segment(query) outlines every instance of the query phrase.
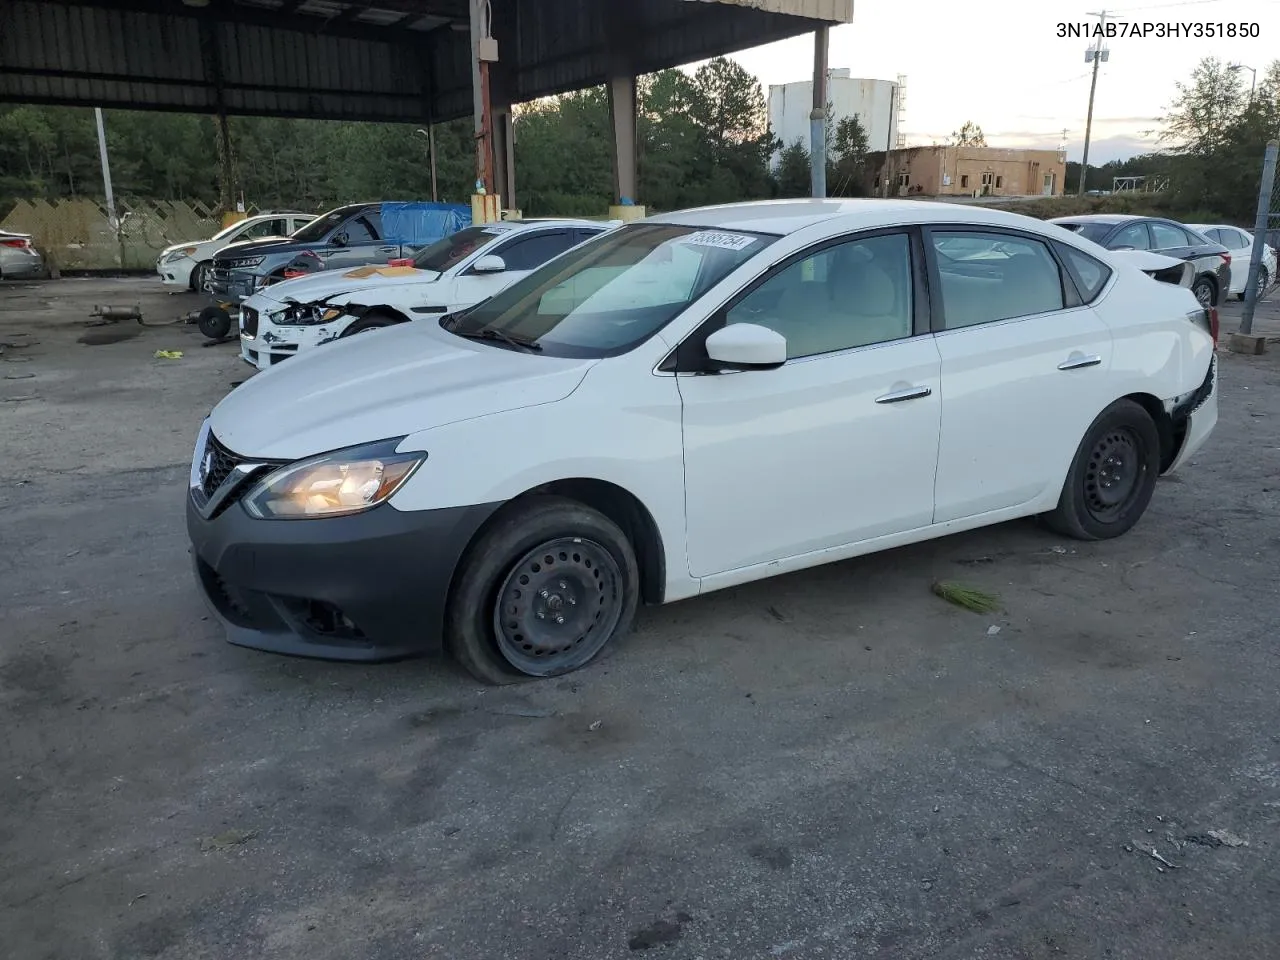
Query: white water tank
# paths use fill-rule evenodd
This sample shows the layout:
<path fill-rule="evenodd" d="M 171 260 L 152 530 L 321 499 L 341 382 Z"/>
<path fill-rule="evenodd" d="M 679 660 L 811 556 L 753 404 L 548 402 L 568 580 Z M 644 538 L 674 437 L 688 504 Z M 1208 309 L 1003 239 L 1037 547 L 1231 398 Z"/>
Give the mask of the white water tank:
<path fill-rule="evenodd" d="M 892 149 L 896 146 L 899 118 L 898 83 L 874 79 L 852 78 L 848 68 L 837 68 L 828 71 L 828 101 L 832 107 L 832 129 L 843 117 L 858 116 L 868 136 L 868 149 L 873 152 Z M 810 146 L 810 114 L 812 110 L 813 86 L 811 80 L 769 86 L 768 111 L 770 129 L 785 147 L 800 139 L 807 150 Z M 771 162 L 776 167 L 781 155 L 775 152 Z"/>

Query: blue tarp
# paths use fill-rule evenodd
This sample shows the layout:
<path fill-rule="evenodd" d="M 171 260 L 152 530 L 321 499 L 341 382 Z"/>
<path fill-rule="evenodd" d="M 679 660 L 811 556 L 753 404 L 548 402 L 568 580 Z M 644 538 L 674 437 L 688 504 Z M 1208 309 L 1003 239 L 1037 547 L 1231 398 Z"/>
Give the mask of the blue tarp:
<path fill-rule="evenodd" d="M 381 204 L 381 219 L 384 236 L 386 240 L 417 247 L 427 245 L 452 234 L 471 225 L 471 209 L 469 205 L 446 203 L 420 202 L 386 202 Z"/>

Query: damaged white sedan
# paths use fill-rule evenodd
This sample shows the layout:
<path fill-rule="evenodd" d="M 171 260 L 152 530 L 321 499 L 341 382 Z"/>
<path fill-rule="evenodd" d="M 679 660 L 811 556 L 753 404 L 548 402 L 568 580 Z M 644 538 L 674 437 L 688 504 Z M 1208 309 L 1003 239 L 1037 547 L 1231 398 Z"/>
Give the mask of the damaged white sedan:
<path fill-rule="evenodd" d="M 465 228 L 421 250 L 413 260 L 312 274 L 268 286 L 242 302 L 239 321 L 242 359 L 261 370 L 315 346 L 367 331 L 418 319 L 438 320 L 442 316 L 486 300 L 535 269 L 590 238 L 617 226 L 614 222 L 562 219 L 501 222 Z"/>

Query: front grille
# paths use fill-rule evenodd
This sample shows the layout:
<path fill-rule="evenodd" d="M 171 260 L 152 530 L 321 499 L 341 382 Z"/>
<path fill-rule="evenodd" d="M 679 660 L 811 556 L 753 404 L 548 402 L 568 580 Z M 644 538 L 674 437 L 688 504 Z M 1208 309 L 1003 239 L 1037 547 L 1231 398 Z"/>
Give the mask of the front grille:
<path fill-rule="evenodd" d="M 220 444 L 210 432 L 205 452 L 206 457 L 212 456 L 210 466 L 202 484 L 202 491 L 207 499 L 211 497 L 243 459 L 232 453 Z"/>
<path fill-rule="evenodd" d="M 258 331 L 259 315 L 257 310 L 251 307 L 241 307 L 240 326 L 241 332 L 250 337 L 255 337 Z"/>
<path fill-rule="evenodd" d="M 209 432 L 205 447 L 201 454 L 201 482 L 192 488 L 191 495 L 197 507 L 203 511 L 214 495 L 241 464 L 248 463 L 249 459 L 238 455 L 227 449 Z M 258 468 L 242 476 L 234 488 L 228 490 L 226 495 L 207 519 L 215 518 L 237 501 L 241 493 L 254 481 L 264 473 L 280 465 L 278 461 L 252 460 Z"/>

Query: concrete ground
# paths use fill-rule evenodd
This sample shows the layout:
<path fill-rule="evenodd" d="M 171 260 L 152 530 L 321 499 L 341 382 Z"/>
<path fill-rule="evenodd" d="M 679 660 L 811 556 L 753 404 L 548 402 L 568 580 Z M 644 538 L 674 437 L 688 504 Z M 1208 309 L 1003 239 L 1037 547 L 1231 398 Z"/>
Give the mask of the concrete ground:
<path fill-rule="evenodd" d="M 1221 357 L 1222 419 L 1215 437 L 1184 473 L 1161 483 L 1147 518 L 1120 542 L 1079 545 L 1020 522 L 814 570 L 642 613 L 637 633 L 596 666 L 559 681 L 487 690 L 435 660 L 369 667 L 285 659 L 225 645 L 191 585 L 182 516 L 185 476 L 198 420 L 247 371 L 229 346 L 202 348 L 195 328 L 84 327 L 92 303 L 140 303 L 154 322 L 191 309 L 194 296 L 164 296 L 150 280 L 68 280 L 1 287 L 0 461 L 0 944 L 14 960 L 228 958 L 606 960 L 640 954 L 676 958 L 1268 958 L 1280 940 L 1280 663 L 1276 643 L 1280 606 L 1280 354 Z M 985 617 L 948 606 L 929 593 L 934 578 L 956 578 L 1000 593 L 1005 612 Z"/>

